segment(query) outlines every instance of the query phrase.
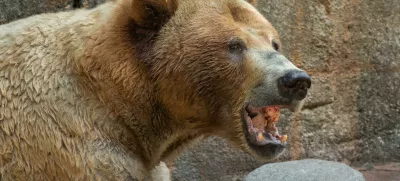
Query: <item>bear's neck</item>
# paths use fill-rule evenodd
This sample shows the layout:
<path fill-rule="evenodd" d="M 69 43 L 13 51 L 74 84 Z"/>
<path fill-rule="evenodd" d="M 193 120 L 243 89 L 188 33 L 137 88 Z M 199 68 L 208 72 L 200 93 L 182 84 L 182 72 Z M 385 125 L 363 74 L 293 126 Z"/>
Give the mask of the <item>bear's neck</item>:
<path fill-rule="evenodd" d="M 134 42 L 130 39 L 131 33 L 129 27 L 131 22 L 127 17 L 116 13 L 116 15 L 104 22 L 106 25 L 96 24 L 90 32 L 90 37 L 85 38 L 85 42 L 83 45 L 83 55 L 78 59 L 76 69 L 81 78 L 81 82 L 85 90 L 90 90 L 89 94 L 93 95 L 94 99 L 102 104 L 107 112 L 105 113 L 109 119 L 117 129 L 122 131 L 118 134 L 114 133 L 110 134 L 104 131 L 107 137 L 117 142 L 136 155 L 140 155 L 147 166 L 152 167 L 159 163 L 161 160 L 166 161 L 172 160 L 183 146 L 187 144 L 201 135 L 191 131 L 192 129 L 182 122 L 187 120 L 179 120 L 171 116 L 170 110 L 166 109 L 164 100 L 159 100 L 153 81 L 148 74 L 148 68 L 143 62 L 135 53 Z M 109 128 L 98 128 L 105 130 Z"/>

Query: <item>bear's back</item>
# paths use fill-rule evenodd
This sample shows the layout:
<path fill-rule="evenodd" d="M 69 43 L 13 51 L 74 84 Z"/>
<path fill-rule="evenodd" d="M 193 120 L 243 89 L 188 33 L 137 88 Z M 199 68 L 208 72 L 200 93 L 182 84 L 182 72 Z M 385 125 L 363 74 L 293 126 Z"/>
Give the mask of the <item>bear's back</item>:
<path fill-rule="evenodd" d="M 82 158 L 71 153 L 68 157 L 62 158 L 60 149 L 67 153 L 73 148 L 80 148 L 81 143 L 75 138 L 86 134 L 96 138 L 96 134 L 90 132 L 94 123 L 83 120 L 99 120 L 103 115 L 102 110 L 98 105 L 88 106 L 88 95 L 83 92 L 76 74 L 73 68 L 75 59 L 83 55 L 83 45 L 86 38 L 103 11 L 109 11 L 110 7 L 104 5 L 92 10 L 82 10 L 50 14 L 37 15 L 0 26 L 0 144 L 0 152 L 5 153 L 0 155 L 0 168 L 6 168 L 10 171 L 2 178 L 19 178 L 24 179 L 26 175 L 22 175 L 30 165 L 37 165 L 32 168 L 31 173 L 40 173 L 46 170 L 56 173 L 58 171 L 42 167 L 49 163 L 62 163 L 68 167 L 69 160 L 79 160 Z"/>
<path fill-rule="evenodd" d="M 7 104 L 18 99 L 22 99 L 21 101 L 37 103 L 43 100 L 51 100 L 56 101 L 57 97 L 67 98 L 73 91 L 66 93 L 75 86 L 72 67 L 74 59 L 81 54 L 82 37 L 85 36 L 83 29 L 89 28 L 91 23 L 88 17 L 90 11 L 84 11 L 83 10 L 59 13 L 38 15 L 13 22 L 0 26 L 0 98 L 2 105 L 0 113 L 8 117 Z M 14 102 L 16 106 L 22 103 Z"/>
<path fill-rule="evenodd" d="M 84 53 L 84 48 L 85 39 L 90 38 L 90 33 L 95 29 L 94 26 L 105 14 L 109 13 L 112 4 L 108 3 L 92 10 L 80 10 L 57 13 L 42 14 L 19 20 L 0 26 L 0 90 L 9 90 L 16 93 L 16 88 L 20 88 L 22 92 L 29 92 L 29 87 L 38 95 L 42 93 L 45 95 L 51 90 L 59 90 L 60 87 L 64 88 L 68 88 L 67 84 L 75 84 L 71 86 L 76 86 L 76 82 L 74 82 L 73 70 L 76 63 L 76 59 L 80 58 Z M 10 93 L 1 92 L 0 97 L 10 98 Z"/>

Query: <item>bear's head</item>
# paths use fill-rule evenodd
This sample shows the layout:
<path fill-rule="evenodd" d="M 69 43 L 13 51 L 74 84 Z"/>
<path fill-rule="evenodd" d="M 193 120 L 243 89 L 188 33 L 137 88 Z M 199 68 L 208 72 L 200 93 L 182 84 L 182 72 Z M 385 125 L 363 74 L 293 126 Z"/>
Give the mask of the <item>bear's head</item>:
<path fill-rule="evenodd" d="M 279 108 L 285 108 L 293 110 L 300 105 L 311 85 L 309 76 L 290 62 L 285 56 L 280 53 L 281 45 L 277 32 L 273 27 L 254 7 L 256 1 L 234 0 L 132 0 L 130 6 L 124 10 L 129 12 L 132 23 L 130 30 L 137 60 L 143 63 L 154 86 L 154 91 L 158 100 L 175 123 L 182 130 L 175 130 L 195 137 L 201 135 L 216 135 L 227 139 L 248 152 L 266 159 L 274 158 L 284 150 L 285 141 L 277 132 L 274 123 L 279 118 Z"/>

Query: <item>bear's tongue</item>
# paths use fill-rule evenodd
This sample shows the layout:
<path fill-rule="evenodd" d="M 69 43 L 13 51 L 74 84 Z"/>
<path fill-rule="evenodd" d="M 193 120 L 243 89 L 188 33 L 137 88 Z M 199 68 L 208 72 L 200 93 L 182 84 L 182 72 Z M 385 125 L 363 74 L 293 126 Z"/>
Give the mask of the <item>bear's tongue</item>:
<path fill-rule="evenodd" d="M 266 106 L 261 108 L 257 108 L 249 107 L 247 110 L 251 119 L 251 125 L 248 129 L 252 129 L 251 132 L 255 133 L 257 142 L 261 142 L 260 143 L 264 142 L 266 136 L 270 140 L 272 136 L 283 143 L 286 141 L 287 137 L 286 135 L 280 136 L 275 126 L 275 122 L 277 122 L 279 118 L 280 114 L 280 110 L 279 106 Z"/>

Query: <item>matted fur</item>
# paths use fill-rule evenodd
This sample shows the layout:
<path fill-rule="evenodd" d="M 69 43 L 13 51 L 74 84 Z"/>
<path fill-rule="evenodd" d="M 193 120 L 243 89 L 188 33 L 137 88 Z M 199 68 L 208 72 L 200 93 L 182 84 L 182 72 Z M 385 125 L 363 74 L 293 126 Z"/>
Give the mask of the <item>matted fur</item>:
<path fill-rule="evenodd" d="M 251 152 L 245 144 L 239 113 L 244 99 L 250 90 L 261 78 L 253 64 L 247 57 L 241 62 L 230 61 L 226 55 L 226 43 L 232 36 L 243 37 L 250 47 L 271 47 L 271 35 L 279 43 L 278 35 L 271 25 L 248 3 L 242 0 L 165 0 L 119 0 L 102 5 L 94 9 L 39 15 L 0 26 L 0 180 L 111 180 L 142 180 L 150 177 L 151 172 L 160 180 L 170 179 L 162 161 L 169 162 L 189 143 L 196 139 L 211 135 L 216 135 L 226 138 L 239 147 Z M 246 33 L 246 28 L 252 28 L 257 34 Z"/>

